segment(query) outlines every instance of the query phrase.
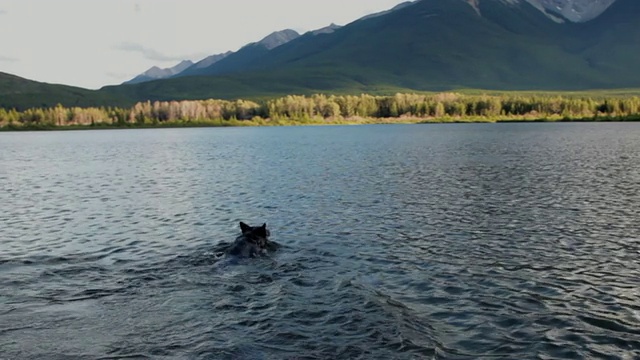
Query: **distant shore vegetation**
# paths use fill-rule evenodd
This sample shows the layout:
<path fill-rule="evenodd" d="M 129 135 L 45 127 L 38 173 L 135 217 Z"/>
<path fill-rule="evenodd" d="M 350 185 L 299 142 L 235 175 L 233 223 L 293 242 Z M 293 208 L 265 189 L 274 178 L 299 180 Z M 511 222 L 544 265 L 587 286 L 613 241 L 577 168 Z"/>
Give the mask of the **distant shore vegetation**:
<path fill-rule="evenodd" d="M 261 103 L 244 100 L 150 101 L 137 103 L 132 108 L 104 107 L 83 108 L 58 106 L 51 108 L 34 108 L 21 111 L 0 109 L 0 130 L 19 130 L 97 128 L 185 127 L 210 126 L 251 126 L 333 124 L 401 123 L 493 122 L 530 121 L 640 121 L 640 97 L 598 98 L 552 95 L 474 95 L 453 93 L 425 94 L 397 94 L 392 96 L 352 95 L 339 95 L 287 96 L 269 100 Z"/>

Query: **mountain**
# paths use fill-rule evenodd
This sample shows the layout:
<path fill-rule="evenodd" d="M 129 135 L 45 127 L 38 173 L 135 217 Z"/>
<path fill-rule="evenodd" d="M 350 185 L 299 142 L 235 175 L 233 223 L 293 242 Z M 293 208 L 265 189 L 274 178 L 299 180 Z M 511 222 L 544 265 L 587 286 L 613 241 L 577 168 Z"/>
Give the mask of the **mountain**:
<path fill-rule="evenodd" d="M 271 50 L 296 38 L 300 36 L 299 32 L 289 29 L 279 31 L 272 33 L 255 44 L 264 47 L 268 50 Z"/>
<path fill-rule="evenodd" d="M 316 36 L 309 32 L 271 50 L 264 48 L 240 59 L 230 55 L 197 76 L 172 79 L 129 90 L 136 97 L 158 99 L 210 97 L 224 98 L 281 95 L 289 93 L 340 92 L 380 92 L 392 89 L 409 89 L 419 91 L 437 91 L 465 88 L 496 90 L 568 90 L 640 87 L 640 72 L 636 69 L 640 56 L 638 27 L 633 25 L 640 17 L 637 0 L 619 0 L 604 9 L 602 14 L 591 21 L 574 22 L 555 14 L 561 21 L 552 21 L 548 13 L 532 0 L 423 0 L 403 5 L 395 10 L 357 20 L 328 34 Z M 247 46 L 245 52 L 256 51 L 255 47 Z M 107 91 L 119 91 L 110 87 Z"/>
<path fill-rule="evenodd" d="M 183 60 L 178 64 L 173 67 L 169 68 L 162 69 L 156 66 L 154 66 L 148 70 L 123 84 L 134 84 L 148 81 L 161 79 L 168 78 L 181 72 L 194 65 L 193 61 L 187 60 Z"/>
<path fill-rule="evenodd" d="M 376 13 L 370 14 L 360 18 L 360 19 L 357 20 L 364 20 L 380 16 L 385 15 L 411 5 L 415 2 L 413 1 L 408 1 L 399 4 L 388 10 L 383 11 Z M 416 0 L 419 1 L 421 0 Z"/>
<path fill-rule="evenodd" d="M 212 73 L 209 68 L 220 61 L 233 54 L 231 62 L 235 63 L 239 61 L 236 65 L 240 65 L 246 62 L 245 58 L 255 58 L 259 57 L 266 52 L 298 37 L 299 35 L 296 31 L 288 29 L 274 32 L 257 42 L 246 45 L 236 53 L 229 51 L 224 53 L 211 55 L 195 63 L 186 60 L 171 68 L 161 69 L 156 66 L 137 76 L 133 79 L 122 84 L 134 84 L 180 76 L 187 76 L 200 75 Z M 334 28 L 330 26 L 321 30 L 325 32 L 330 32 Z"/>
<path fill-rule="evenodd" d="M 190 66 L 194 68 L 199 69 L 205 68 L 223 59 L 232 53 L 231 51 L 227 51 L 227 52 L 219 54 L 215 54 L 207 57 Z M 187 69 L 183 69 L 183 70 L 179 72 L 182 72 Z M 175 75 L 178 73 L 174 74 Z"/>
<path fill-rule="evenodd" d="M 531 3 L 540 7 L 540 9 L 547 13 L 556 14 L 572 22 L 584 22 L 595 18 L 604 12 L 616 0 L 527 0 Z"/>
<path fill-rule="evenodd" d="M 169 78 L 178 75 L 188 69 L 194 69 L 195 71 L 206 68 L 223 59 L 233 53 L 229 50 L 228 52 L 209 56 L 195 63 L 189 60 L 184 60 L 173 67 L 161 69 L 155 65 L 143 73 L 130 80 L 123 83 L 124 84 L 136 84 L 156 80 Z"/>
<path fill-rule="evenodd" d="M 173 77 L 180 77 L 200 75 L 212 75 L 232 71 L 236 69 L 241 69 L 247 64 L 258 60 L 270 51 L 299 37 L 301 35 L 295 31 L 290 29 L 277 31 L 270 34 L 258 42 L 251 43 L 246 45 L 236 52 L 230 53 L 223 58 L 207 66 L 202 67 L 193 66 L 180 73 Z"/>
<path fill-rule="evenodd" d="M 640 88 L 640 46 L 640 28 L 637 24 L 640 17 L 640 0 L 618 0 L 610 4 L 600 1 L 596 7 L 581 8 L 581 18 L 568 19 L 562 11 L 553 12 L 543 6 L 552 7 L 550 0 L 418 0 L 385 12 L 357 20 L 344 26 L 317 33 L 311 31 L 301 35 L 291 31 L 267 37 L 260 42 L 250 44 L 212 64 L 198 69 L 191 67 L 174 77 L 137 84 L 104 87 L 100 92 L 108 96 L 128 99 L 132 101 L 219 98 L 242 98 L 255 99 L 292 94 L 333 93 L 363 93 L 387 94 L 398 91 L 440 91 L 464 89 L 505 90 L 573 90 L 627 88 Z M 553 0 L 556 5 L 579 7 L 579 0 Z M 599 11 L 603 12 L 591 20 L 585 20 Z"/>
<path fill-rule="evenodd" d="M 621 87 L 630 86 L 640 87 L 640 78 L 638 68 L 640 61 L 640 29 L 638 25 L 640 17 L 640 1 L 634 0 L 617 0 L 604 13 L 593 20 L 575 25 L 574 32 L 580 35 L 580 42 L 571 45 L 576 48 L 582 58 L 589 64 L 590 68 L 599 73 L 605 74 L 611 86 Z"/>
<path fill-rule="evenodd" d="M 0 108 L 14 108 L 18 110 L 22 110 L 34 107 L 51 107 L 61 104 L 68 106 L 88 107 L 91 106 L 106 106 L 110 105 L 123 106 L 130 104 L 131 100 L 125 98 L 121 95 L 63 85 L 43 83 L 30 80 L 6 73 L 0 72 Z"/>
<path fill-rule="evenodd" d="M 342 27 L 331 22 L 331 24 L 330 25 L 310 32 L 314 35 L 325 34 L 333 33 L 336 30 Z"/>

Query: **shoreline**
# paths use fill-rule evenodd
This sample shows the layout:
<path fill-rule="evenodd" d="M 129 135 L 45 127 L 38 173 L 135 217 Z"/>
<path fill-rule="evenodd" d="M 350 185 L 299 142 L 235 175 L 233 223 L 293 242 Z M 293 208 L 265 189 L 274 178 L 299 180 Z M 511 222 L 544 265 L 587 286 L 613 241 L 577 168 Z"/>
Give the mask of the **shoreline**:
<path fill-rule="evenodd" d="M 216 99 L 198 100 L 138 102 L 130 108 L 106 107 L 65 107 L 59 104 L 54 107 L 33 108 L 21 110 L 0 108 L 0 131 L 26 131 L 105 129 L 208 127 L 273 126 L 391 124 L 488 123 L 525 122 L 589 122 L 640 121 L 640 97 L 608 98 L 578 98 L 558 96 L 519 96 L 514 94 L 500 96 L 442 93 L 427 95 L 398 93 L 392 96 L 354 95 L 327 96 L 322 94 L 308 96 L 292 95 L 268 100 L 261 103 L 240 99 L 232 101 Z"/>
<path fill-rule="evenodd" d="M 0 132 L 69 131 L 96 130 L 132 130 L 136 129 L 193 128 L 256 127 L 314 126 L 332 126 L 383 125 L 398 124 L 417 125 L 440 124 L 488 124 L 511 123 L 607 123 L 640 122 L 640 115 L 631 115 L 633 116 L 591 118 L 535 118 L 525 119 L 521 118 L 507 119 L 472 118 L 468 119 L 460 118 L 443 118 L 439 119 L 419 118 L 363 118 L 355 120 L 340 120 L 273 121 L 268 119 L 257 122 L 252 120 L 238 120 L 232 121 L 226 120 L 213 122 L 169 122 L 157 124 L 146 124 L 142 125 L 136 124 L 116 125 L 112 124 L 76 125 L 8 125 L 0 127 Z"/>

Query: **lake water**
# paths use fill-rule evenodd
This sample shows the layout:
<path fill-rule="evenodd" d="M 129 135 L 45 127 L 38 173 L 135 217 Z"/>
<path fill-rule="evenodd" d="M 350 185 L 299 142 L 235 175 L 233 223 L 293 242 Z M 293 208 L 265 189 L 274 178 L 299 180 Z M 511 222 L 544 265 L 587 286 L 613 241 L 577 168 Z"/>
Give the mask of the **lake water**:
<path fill-rule="evenodd" d="M 0 133 L 0 359 L 531 359 L 640 359 L 640 124 L 488 124 L 182 129 Z M 260 259 L 235 259 L 216 255 L 240 233 L 239 220 L 255 226 L 266 222 L 280 250 Z"/>

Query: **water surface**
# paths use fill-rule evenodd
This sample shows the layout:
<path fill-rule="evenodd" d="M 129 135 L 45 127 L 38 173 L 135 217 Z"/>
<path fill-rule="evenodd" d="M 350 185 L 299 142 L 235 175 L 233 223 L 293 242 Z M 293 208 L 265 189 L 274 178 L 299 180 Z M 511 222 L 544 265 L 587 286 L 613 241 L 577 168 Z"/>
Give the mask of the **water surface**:
<path fill-rule="evenodd" d="M 636 124 L 462 124 L 456 125 L 405 125 L 73 131 L 0 134 L 0 358 L 17 359 L 154 358 L 165 359 L 572 359 L 593 358 L 634 359 L 640 357 L 640 194 L 640 127 Z M 255 225 L 267 222 L 273 239 L 284 247 L 263 259 L 229 259 L 215 254 L 239 234 L 239 220 Z"/>

